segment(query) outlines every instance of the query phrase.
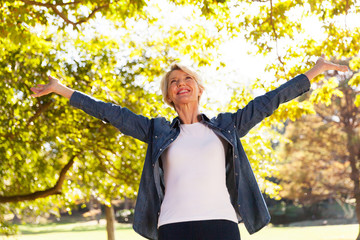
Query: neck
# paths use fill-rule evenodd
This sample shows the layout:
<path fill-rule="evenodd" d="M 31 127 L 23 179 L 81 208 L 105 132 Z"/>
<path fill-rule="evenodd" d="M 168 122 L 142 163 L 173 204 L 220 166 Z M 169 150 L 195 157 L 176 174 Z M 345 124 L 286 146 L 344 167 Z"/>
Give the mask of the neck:
<path fill-rule="evenodd" d="M 183 105 L 179 106 L 175 106 L 176 110 L 176 111 L 178 114 L 182 124 L 192 124 L 200 121 L 201 120 L 201 116 L 198 107 L 198 105 Z"/>

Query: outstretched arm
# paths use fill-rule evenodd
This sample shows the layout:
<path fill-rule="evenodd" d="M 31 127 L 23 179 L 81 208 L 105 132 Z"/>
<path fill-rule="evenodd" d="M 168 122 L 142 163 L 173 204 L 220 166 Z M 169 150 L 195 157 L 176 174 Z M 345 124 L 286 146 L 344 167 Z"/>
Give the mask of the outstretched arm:
<path fill-rule="evenodd" d="M 82 110 L 92 116 L 111 124 L 120 130 L 124 134 L 128 135 L 148 143 L 151 136 L 149 136 L 150 123 L 150 119 L 144 116 L 135 114 L 125 107 L 110 103 L 107 103 L 67 87 L 60 83 L 58 79 L 49 76 L 49 83 L 45 85 L 40 84 L 30 89 L 36 94 L 32 94 L 33 97 L 38 97 L 46 95 L 53 92 L 68 98 L 71 105 Z"/>
<path fill-rule="evenodd" d="M 305 73 L 298 76 L 281 85 L 281 86 L 261 96 L 256 97 L 256 98 L 248 103 L 247 106 L 234 113 L 235 125 L 238 130 L 240 137 L 244 136 L 250 129 L 260 122 L 266 117 L 270 116 L 279 106 L 281 104 L 289 101 L 310 90 L 310 80 L 327 70 L 348 71 L 348 67 L 347 66 L 335 64 L 325 60 L 323 54 L 317 61 L 314 67 Z"/>
<path fill-rule="evenodd" d="M 70 99 L 75 90 L 72 89 L 67 87 L 59 82 L 59 80 L 51 76 L 49 76 L 49 83 L 44 85 L 45 84 L 38 84 L 37 87 L 32 87 L 31 89 L 35 94 L 30 95 L 33 97 L 38 97 L 43 96 L 49 94 L 53 92 Z"/>

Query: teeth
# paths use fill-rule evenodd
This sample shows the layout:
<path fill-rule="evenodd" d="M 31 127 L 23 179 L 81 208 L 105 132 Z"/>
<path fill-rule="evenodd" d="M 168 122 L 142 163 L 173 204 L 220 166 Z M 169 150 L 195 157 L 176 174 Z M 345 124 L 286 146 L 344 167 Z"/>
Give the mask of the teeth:
<path fill-rule="evenodd" d="M 189 92 L 189 90 L 183 90 L 181 91 L 177 94 L 186 93 L 184 92 Z"/>

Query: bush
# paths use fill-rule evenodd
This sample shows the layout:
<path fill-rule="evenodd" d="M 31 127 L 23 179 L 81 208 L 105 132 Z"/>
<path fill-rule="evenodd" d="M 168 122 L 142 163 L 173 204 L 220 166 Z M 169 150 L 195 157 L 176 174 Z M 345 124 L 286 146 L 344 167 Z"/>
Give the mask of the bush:
<path fill-rule="evenodd" d="M 117 221 L 117 222 L 122 223 L 133 223 L 134 213 L 134 209 L 124 209 L 116 211 L 115 217 Z"/>
<path fill-rule="evenodd" d="M 271 223 L 275 225 L 284 224 L 288 224 L 292 222 L 302 221 L 305 220 L 305 215 L 303 209 L 292 204 L 286 204 L 286 203 L 282 201 L 277 204 L 270 207 L 269 206 L 269 211 L 271 215 Z"/>

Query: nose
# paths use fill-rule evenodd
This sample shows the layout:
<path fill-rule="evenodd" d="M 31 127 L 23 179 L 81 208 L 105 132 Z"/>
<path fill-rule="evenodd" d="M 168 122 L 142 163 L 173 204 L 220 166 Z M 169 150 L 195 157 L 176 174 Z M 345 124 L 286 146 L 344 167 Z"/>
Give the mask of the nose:
<path fill-rule="evenodd" d="M 185 85 L 185 80 L 181 79 L 179 79 L 178 84 L 177 83 L 178 87 Z"/>

